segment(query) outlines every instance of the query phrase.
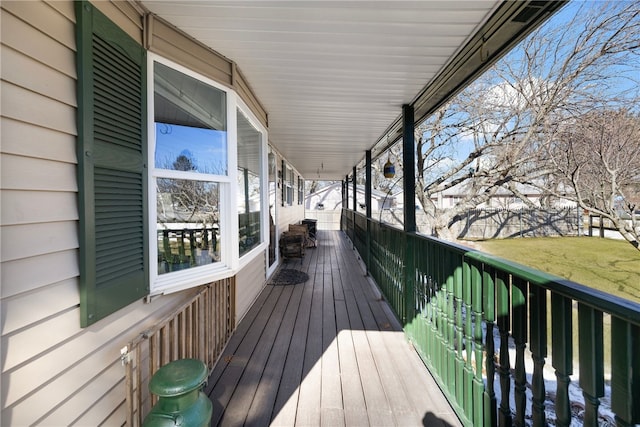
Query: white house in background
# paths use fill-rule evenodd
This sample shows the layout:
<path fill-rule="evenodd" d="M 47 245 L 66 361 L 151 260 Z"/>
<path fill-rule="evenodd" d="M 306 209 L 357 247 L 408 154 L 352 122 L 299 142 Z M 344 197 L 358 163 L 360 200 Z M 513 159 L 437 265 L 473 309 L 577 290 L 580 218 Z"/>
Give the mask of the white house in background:
<path fill-rule="evenodd" d="M 511 209 L 515 210 L 528 207 L 525 203 L 513 194 L 510 190 L 501 187 L 497 191 L 487 202 L 479 205 L 478 208 L 490 208 Z M 431 195 L 431 199 L 435 204 L 438 209 L 445 209 L 453 207 L 467 196 L 469 191 L 467 185 L 461 184 Z M 516 189 L 530 201 L 540 208 L 543 195 L 539 189 L 531 185 L 516 183 Z M 575 207 L 576 203 L 567 199 L 561 199 L 555 198 L 551 204 L 551 208 L 560 208 Z M 396 207 L 401 208 L 403 204 L 403 192 L 399 191 L 393 195 L 396 201 Z M 420 209 L 420 203 L 416 200 L 416 206 Z"/>
<path fill-rule="evenodd" d="M 342 203 L 342 183 L 334 183 L 315 192 L 308 195 L 305 199 L 305 210 L 341 210 L 343 206 Z M 396 201 L 395 196 L 376 190 L 372 190 L 372 211 L 378 211 L 395 207 Z M 365 187 L 362 185 L 357 185 L 356 189 L 357 193 L 358 210 L 365 210 Z M 351 205 L 353 200 L 352 191 L 352 186 L 350 186 L 348 203 Z"/>

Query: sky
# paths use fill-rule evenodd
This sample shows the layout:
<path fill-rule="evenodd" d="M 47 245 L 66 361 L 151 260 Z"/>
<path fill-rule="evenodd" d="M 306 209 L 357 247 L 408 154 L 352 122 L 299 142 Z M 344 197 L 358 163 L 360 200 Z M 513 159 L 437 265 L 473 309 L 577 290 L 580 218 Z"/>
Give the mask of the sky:
<path fill-rule="evenodd" d="M 225 175 L 227 167 L 226 161 L 227 157 L 227 136 L 225 131 L 190 127 L 172 124 L 156 123 L 155 167 L 172 170 L 171 165 L 180 154 L 189 153 L 196 167 L 198 172 Z"/>

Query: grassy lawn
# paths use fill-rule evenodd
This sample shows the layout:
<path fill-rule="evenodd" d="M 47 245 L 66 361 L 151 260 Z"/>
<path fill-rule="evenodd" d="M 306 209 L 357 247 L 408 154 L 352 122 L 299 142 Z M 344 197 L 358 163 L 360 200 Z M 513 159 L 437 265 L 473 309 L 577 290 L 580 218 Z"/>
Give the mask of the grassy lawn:
<path fill-rule="evenodd" d="M 474 244 L 479 250 L 571 280 L 640 303 L 640 252 L 625 241 L 584 237 L 553 237 L 551 238 L 521 238 L 475 242 Z"/>

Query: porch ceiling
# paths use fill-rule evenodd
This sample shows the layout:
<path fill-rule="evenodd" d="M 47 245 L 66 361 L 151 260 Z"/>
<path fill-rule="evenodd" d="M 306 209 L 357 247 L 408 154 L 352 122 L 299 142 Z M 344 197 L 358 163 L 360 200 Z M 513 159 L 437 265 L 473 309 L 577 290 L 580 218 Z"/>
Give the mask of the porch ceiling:
<path fill-rule="evenodd" d="M 416 119 L 423 118 L 446 98 L 456 91 L 472 76 L 500 55 L 502 51 L 558 7 L 557 3 L 536 1 L 507 3 L 491 0 L 453 1 L 222 1 L 205 0 L 189 1 L 141 0 L 146 8 L 191 36 L 237 63 L 268 113 L 270 141 L 306 179 L 342 179 L 379 140 L 395 140 L 400 136 L 399 120 L 402 104 L 415 104 Z"/>

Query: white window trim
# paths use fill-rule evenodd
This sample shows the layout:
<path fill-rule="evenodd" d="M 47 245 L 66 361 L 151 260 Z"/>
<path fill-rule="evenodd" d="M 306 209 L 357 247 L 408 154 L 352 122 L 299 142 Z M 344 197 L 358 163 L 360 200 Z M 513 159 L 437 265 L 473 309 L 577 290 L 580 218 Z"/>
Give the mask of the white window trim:
<path fill-rule="evenodd" d="M 261 134 L 260 150 L 261 156 L 260 172 L 261 182 L 261 217 L 260 244 L 243 255 L 239 260 L 239 267 L 240 269 L 250 263 L 257 256 L 261 255 L 268 256 L 269 236 L 269 200 L 268 187 L 269 183 L 268 170 L 268 136 L 267 129 L 263 126 L 244 101 L 240 97 L 236 97 L 236 110 L 240 111 L 254 128 Z M 238 254 L 240 249 L 235 244 Z M 234 147 L 237 151 L 237 142 Z M 235 158 L 237 162 L 237 153 Z M 239 231 L 237 231 L 236 236 L 238 235 Z"/>
<path fill-rule="evenodd" d="M 243 267 L 259 256 L 265 256 L 265 252 L 268 248 L 268 205 L 267 130 L 240 98 L 235 91 L 172 61 L 148 51 L 147 83 L 148 123 L 148 188 L 149 224 L 149 255 L 151 261 L 156 260 L 158 255 L 157 240 L 157 208 L 155 184 L 156 177 L 183 178 L 185 173 L 181 171 L 164 171 L 160 174 L 155 173 L 154 78 L 154 62 L 161 63 L 226 93 L 227 135 L 227 176 L 203 174 L 200 178 L 204 181 L 219 182 L 220 202 L 223 207 L 220 212 L 220 225 L 221 261 L 213 264 L 159 275 L 154 262 L 150 262 L 150 295 L 166 294 L 183 290 L 233 276 Z M 261 209 L 261 243 L 243 256 L 239 258 L 238 237 L 239 229 L 237 211 L 231 207 L 237 206 L 237 190 L 235 186 L 237 181 L 237 113 L 239 109 L 262 135 L 261 148 L 262 166 L 261 177 L 262 192 Z M 188 179 L 194 179 L 191 174 Z"/>

